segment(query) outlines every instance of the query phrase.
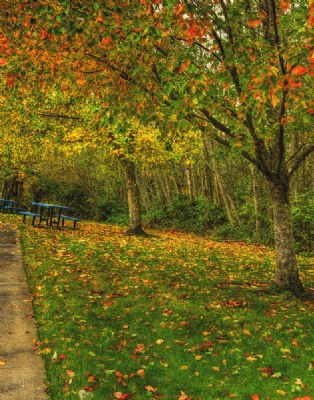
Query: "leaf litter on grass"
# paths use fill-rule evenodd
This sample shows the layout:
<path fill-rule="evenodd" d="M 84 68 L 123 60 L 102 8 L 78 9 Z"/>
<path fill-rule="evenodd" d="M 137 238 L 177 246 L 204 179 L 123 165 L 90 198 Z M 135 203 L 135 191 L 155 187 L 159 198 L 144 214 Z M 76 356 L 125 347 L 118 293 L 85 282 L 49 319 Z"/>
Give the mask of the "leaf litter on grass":
<path fill-rule="evenodd" d="M 264 290 L 272 274 L 273 252 L 264 246 L 241 243 L 219 243 L 196 235 L 168 232 L 157 232 L 153 238 L 125 237 L 122 228 L 96 223 L 86 223 L 79 231 L 69 231 L 22 229 L 23 247 L 28 278 L 33 294 L 33 300 L 40 338 L 39 351 L 44 356 L 53 399 L 86 397 L 93 399 L 131 398 L 136 399 L 150 398 L 177 399 L 181 398 L 206 399 L 250 398 L 255 395 L 262 399 L 299 398 L 310 396 L 313 386 L 311 378 L 313 374 L 311 353 L 312 348 L 311 303 L 298 301 L 287 295 Z M 304 280 L 307 275 L 301 271 Z"/>

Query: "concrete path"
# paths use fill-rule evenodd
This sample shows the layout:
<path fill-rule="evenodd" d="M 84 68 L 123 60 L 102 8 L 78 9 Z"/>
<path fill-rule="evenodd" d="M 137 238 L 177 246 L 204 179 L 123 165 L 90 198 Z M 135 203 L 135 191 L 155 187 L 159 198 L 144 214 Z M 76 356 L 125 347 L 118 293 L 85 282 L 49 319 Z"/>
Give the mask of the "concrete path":
<path fill-rule="evenodd" d="M 49 396 L 46 394 L 47 386 L 45 379 L 44 365 L 41 357 L 34 352 L 34 348 L 35 340 L 37 336 L 35 319 L 29 317 L 33 315 L 31 303 L 31 298 L 28 291 L 26 279 L 23 267 L 20 243 L 17 231 L 12 226 L 2 224 L 0 220 L 0 400 L 48 400 Z"/>

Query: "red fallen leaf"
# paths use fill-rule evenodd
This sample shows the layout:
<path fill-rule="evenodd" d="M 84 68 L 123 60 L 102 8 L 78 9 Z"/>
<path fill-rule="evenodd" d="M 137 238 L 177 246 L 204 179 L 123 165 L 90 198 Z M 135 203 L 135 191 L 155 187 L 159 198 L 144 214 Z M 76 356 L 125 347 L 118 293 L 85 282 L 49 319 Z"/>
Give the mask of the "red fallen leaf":
<path fill-rule="evenodd" d="M 83 388 L 84 391 L 89 392 L 93 392 L 93 391 L 95 388 L 95 386 L 87 386 Z"/>
<path fill-rule="evenodd" d="M 255 394 L 251 396 L 251 399 L 254 400 L 259 400 L 260 398 L 258 394 Z"/>
<path fill-rule="evenodd" d="M 67 355 L 65 354 L 60 354 L 59 358 L 62 359 L 66 359 L 67 357 Z"/>
<path fill-rule="evenodd" d="M 275 371 L 274 370 L 273 368 L 269 367 L 263 367 L 258 370 L 262 371 L 265 375 L 266 374 L 270 376 L 273 375 Z"/>
<path fill-rule="evenodd" d="M 127 386 L 127 383 L 125 382 L 123 374 L 118 370 L 116 372 L 116 376 L 119 383 L 123 386 Z"/>
<path fill-rule="evenodd" d="M 110 44 L 112 40 L 111 37 L 104 37 L 106 38 L 102 38 L 102 43 L 106 45 Z"/>
<path fill-rule="evenodd" d="M 145 386 L 145 389 L 153 393 L 156 393 L 158 389 L 156 388 L 151 387 L 153 386 L 147 385 L 149 386 Z"/>
<path fill-rule="evenodd" d="M 116 399 L 122 400 L 126 400 L 131 398 L 131 394 L 130 393 L 126 393 L 124 394 L 121 392 L 114 392 L 114 394 L 113 394 Z"/>
<path fill-rule="evenodd" d="M 312 400 L 311 396 L 306 396 L 302 397 L 298 397 L 293 399 L 294 400 Z"/>
<path fill-rule="evenodd" d="M 206 348 L 207 347 L 213 347 L 214 345 L 215 344 L 211 341 L 207 341 L 203 343 L 200 348 L 200 351 L 204 351 Z"/>
<path fill-rule="evenodd" d="M 66 374 L 67 373 L 69 377 L 74 377 L 75 376 L 75 372 L 71 370 L 66 370 Z"/>

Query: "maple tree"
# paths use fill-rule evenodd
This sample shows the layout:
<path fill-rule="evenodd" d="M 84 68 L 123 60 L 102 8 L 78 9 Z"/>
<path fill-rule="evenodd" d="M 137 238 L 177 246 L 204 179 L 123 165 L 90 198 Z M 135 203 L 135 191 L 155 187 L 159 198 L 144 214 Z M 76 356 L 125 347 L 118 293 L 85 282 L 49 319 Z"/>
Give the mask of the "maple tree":
<path fill-rule="evenodd" d="M 1 39 L 3 54 L 0 64 L 6 68 L 7 90 L 14 90 L 22 76 L 45 92 L 48 80 L 53 79 L 63 92 L 76 96 L 95 96 L 100 104 L 94 109 L 99 124 L 106 128 L 122 115 L 124 119 L 135 115 L 144 123 L 153 121 L 161 128 L 176 134 L 191 128 L 198 130 L 248 160 L 265 176 L 271 187 L 275 230 L 276 260 L 275 282 L 281 287 L 299 294 L 304 290 L 299 278 L 295 254 L 289 200 L 289 186 L 291 178 L 303 162 L 314 150 L 313 139 L 313 24 L 314 2 L 300 1 L 261 0 L 256 2 L 238 1 L 174 1 L 170 0 L 112 1 L 76 1 L 40 1 L 35 3 L 7 2 L 2 6 L 2 13 L 9 22 L 8 30 Z M 301 137 L 298 148 L 289 148 L 289 140 L 297 130 Z M 21 84 L 20 91 L 26 90 Z"/>

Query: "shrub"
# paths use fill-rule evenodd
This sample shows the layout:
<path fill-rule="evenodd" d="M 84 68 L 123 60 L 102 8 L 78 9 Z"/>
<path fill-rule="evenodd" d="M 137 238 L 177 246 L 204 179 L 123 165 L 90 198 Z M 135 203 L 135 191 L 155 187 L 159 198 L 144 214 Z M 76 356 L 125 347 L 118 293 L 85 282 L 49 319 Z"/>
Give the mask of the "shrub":
<path fill-rule="evenodd" d="M 313 252 L 314 234 L 314 192 L 307 192 L 299 197 L 292 206 L 292 217 L 294 226 L 294 230 L 296 242 L 296 250 L 299 251 Z"/>
<path fill-rule="evenodd" d="M 207 198 L 201 196 L 191 201 L 187 196 L 177 196 L 170 204 L 155 209 L 147 213 L 144 218 L 146 223 L 153 227 L 159 226 L 164 227 L 173 227 L 187 231 L 198 232 L 204 232 L 226 221 L 226 216 L 224 210 L 218 205 L 209 203 Z"/>

